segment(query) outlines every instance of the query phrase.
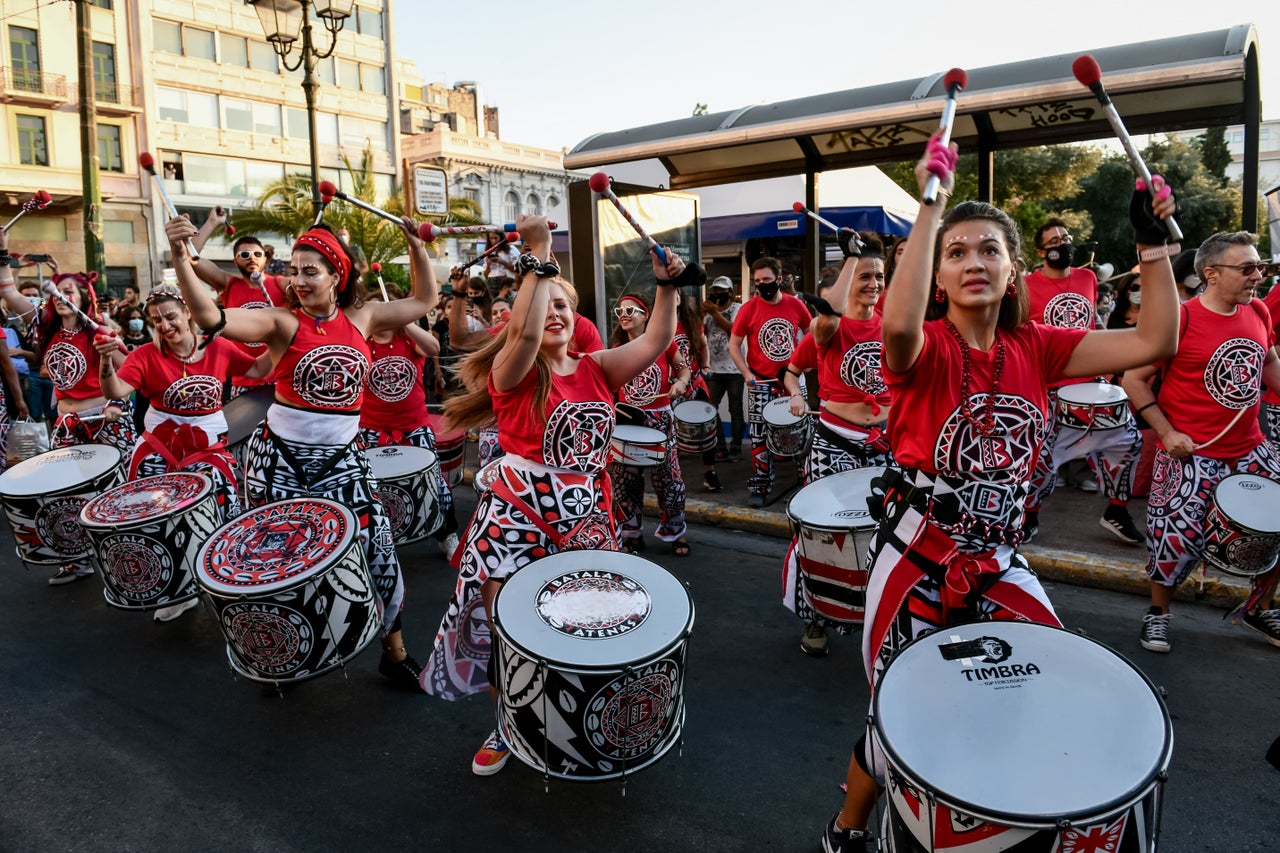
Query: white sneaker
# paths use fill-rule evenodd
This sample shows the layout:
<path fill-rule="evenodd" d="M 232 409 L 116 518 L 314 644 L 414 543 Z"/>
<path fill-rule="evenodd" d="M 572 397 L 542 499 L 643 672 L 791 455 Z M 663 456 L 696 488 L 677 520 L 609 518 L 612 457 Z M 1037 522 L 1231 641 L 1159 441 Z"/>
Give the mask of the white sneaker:
<path fill-rule="evenodd" d="M 198 596 L 181 603 L 161 608 L 154 612 L 154 621 L 161 622 L 167 622 L 175 620 L 184 613 L 198 606 L 199 600 Z"/>
<path fill-rule="evenodd" d="M 445 539 L 438 542 L 440 550 L 446 559 L 450 559 L 456 551 L 459 545 L 459 535 L 455 532 L 449 534 Z"/>

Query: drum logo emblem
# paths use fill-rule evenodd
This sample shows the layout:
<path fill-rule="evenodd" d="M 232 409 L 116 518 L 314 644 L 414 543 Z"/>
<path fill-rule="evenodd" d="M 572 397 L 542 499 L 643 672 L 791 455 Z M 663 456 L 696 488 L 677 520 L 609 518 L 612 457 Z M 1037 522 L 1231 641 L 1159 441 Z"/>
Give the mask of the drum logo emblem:
<path fill-rule="evenodd" d="M 403 536 L 407 532 L 412 516 L 412 500 L 409 494 L 402 489 L 384 482 L 380 484 L 377 493 L 391 526 L 393 539 Z"/>
<path fill-rule="evenodd" d="M 959 661 L 966 681 L 1007 686 L 1026 681 L 1028 676 L 1039 675 L 1041 671 L 1037 664 L 1030 662 L 1023 664 L 1004 664 L 1014 652 L 1011 644 L 1001 638 L 990 636 L 984 636 L 969 640 L 963 640 L 953 635 L 950 642 L 937 647 L 944 660 Z M 984 663 L 995 664 L 987 667 L 979 665 Z"/>
<path fill-rule="evenodd" d="M 78 521 L 79 514 L 86 501 L 83 497 L 73 497 L 55 499 L 44 503 L 36 512 L 35 525 L 39 538 L 53 551 L 65 557 L 78 555 L 88 550 L 90 546 L 87 534 Z"/>
<path fill-rule="evenodd" d="M 586 639 L 604 639 L 628 633 L 643 624 L 651 611 L 652 601 L 647 591 L 635 579 L 610 571 L 581 570 L 563 574 L 544 583 L 537 593 L 536 606 L 538 615 L 548 626 L 565 635 Z"/>
<path fill-rule="evenodd" d="M 761 326 L 757 336 L 757 343 L 764 356 L 771 361 L 780 362 L 790 359 L 795 345 L 795 328 L 792 323 L 785 319 L 779 318 L 773 318 L 768 320 Z"/>
<path fill-rule="evenodd" d="M 114 538 L 102 549 L 101 558 L 107 574 L 120 593 L 127 593 L 131 598 L 145 600 L 151 598 L 161 585 L 166 584 L 172 574 L 172 560 L 166 548 L 160 543 L 144 536 L 123 536 Z"/>
<path fill-rule="evenodd" d="M 1125 811 L 1109 824 L 1103 823 L 1081 828 L 1071 827 L 1063 830 L 1056 849 L 1057 853 L 1116 853 L 1120 847 L 1131 811 Z"/>
<path fill-rule="evenodd" d="M 289 608 L 278 605 L 249 603 L 241 605 L 233 605 L 223 610 L 221 617 L 227 633 L 236 649 L 255 670 L 265 675 L 283 675 L 297 669 L 311 649 L 314 639 L 311 625 L 303 615 Z"/>
<path fill-rule="evenodd" d="M 587 735 L 592 745 L 606 757 L 614 760 L 639 758 L 662 743 L 676 708 L 680 685 L 680 668 L 675 660 L 664 659 L 640 668 L 637 672 L 619 676 L 600 689 L 589 702 L 585 719 Z"/>

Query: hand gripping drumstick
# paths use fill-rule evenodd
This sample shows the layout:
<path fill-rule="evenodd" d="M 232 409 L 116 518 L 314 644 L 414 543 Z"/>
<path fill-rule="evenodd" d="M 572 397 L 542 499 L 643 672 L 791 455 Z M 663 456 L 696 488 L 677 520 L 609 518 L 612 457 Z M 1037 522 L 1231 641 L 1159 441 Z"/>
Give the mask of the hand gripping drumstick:
<path fill-rule="evenodd" d="M 174 218 L 178 217 L 179 213 L 168 195 L 163 181 L 156 171 L 154 158 L 150 153 L 143 151 L 139 157 L 139 163 L 151 175 L 161 195 L 165 206 L 170 216 Z M 201 259 L 191 240 L 187 238 L 186 243 L 190 261 L 193 265 Z"/>
<path fill-rule="evenodd" d="M 373 205 L 348 195 L 336 187 L 331 181 L 321 181 L 318 186 L 322 201 L 322 205 L 327 205 L 328 201 L 337 198 L 383 218 L 398 225 L 403 225 L 403 219 Z"/>
<path fill-rule="evenodd" d="M 1099 64 L 1090 54 L 1082 54 L 1072 62 L 1072 71 L 1077 80 L 1092 91 L 1102 106 L 1105 115 L 1126 152 L 1136 175 L 1144 181 L 1154 200 L 1156 190 L 1153 183 L 1151 173 L 1136 148 L 1122 120 L 1104 87 L 1101 78 L 1102 74 Z M 1162 220 L 1171 238 L 1175 241 L 1182 241 L 1183 235 L 1175 219 L 1171 216 Z"/>
<path fill-rule="evenodd" d="M 660 262 L 665 265 L 668 261 L 665 250 L 650 237 L 642 226 L 621 202 L 611 188 L 609 176 L 603 172 L 596 172 L 589 180 L 589 185 L 592 190 L 608 199 L 642 239 L 647 243 L 649 251 L 656 255 Z"/>
<path fill-rule="evenodd" d="M 944 83 L 946 90 L 946 98 L 941 119 L 942 133 L 939 141 L 944 148 L 949 145 L 956 112 L 956 101 L 959 93 L 967 84 L 967 74 L 963 69 L 953 68 L 944 76 Z M 923 202 L 928 205 L 935 204 L 941 180 L 937 175 L 931 174 L 926 184 L 923 198 Z"/>
<path fill-rule="evenodd" d="M 50 204 L 52 199 L 49 193 L 42 189 L 36 191 L 32 198 L 22 204 L 20 212 L 16 215 L 6 224 L 0 227 L 0 231 L 8 232 L 13 225 L 27 213 L 33 210 L 42 210 Z"/>
<path fill-rule="evenodd" d="M 376 262 L 370 265 L 370 270 L 375 273 L 381 293 L 382 298 L 384 303 L 390 302 L 381 273 L 382 267 L 380 263 Z"/>
<path fill-rule="evenodd" d="M 114 334 L 86 314 L 73 302 L 64 295 L 53 281 L 47 280 L 41 284 L 41 290 L 49 296 L 71 309 L 95 336 L 100 335 L 114 337 Z M 128 355 L 128 349 L 121 341 L 117 340 L 117 344 L 121 351 Z"/>

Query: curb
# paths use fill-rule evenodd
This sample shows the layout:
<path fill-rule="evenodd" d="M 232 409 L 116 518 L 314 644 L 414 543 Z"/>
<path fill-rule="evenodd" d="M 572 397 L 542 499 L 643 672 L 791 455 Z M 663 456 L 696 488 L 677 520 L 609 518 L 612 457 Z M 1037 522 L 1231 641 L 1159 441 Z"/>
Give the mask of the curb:
<path fill-rule="evenodd" d="M 1051 581 L 1147 597 L 1150 589 L 1143 562 L 1115 560 L 1081 552 L 1053 551 L 1032 545 L 1019 549 L 1034 571 L 1043 578 Z M 687 499 L 686 516 L 690 522 L 725 527 L 790 540 L 792 533 L 790 521 L 784 513 L 726 505 L 708 501 Z M 1175 600 L 1229 608 L 1237 606 L 1249 592 L 1250 586 L 1244 579 L 1210 576 L 1200 582 L 1194 579 L 1179 586 L 1175 594 Z M 646 494 L 644 505 L 645 515 L 659 518 L 661 513 L 654 495 Z"/>

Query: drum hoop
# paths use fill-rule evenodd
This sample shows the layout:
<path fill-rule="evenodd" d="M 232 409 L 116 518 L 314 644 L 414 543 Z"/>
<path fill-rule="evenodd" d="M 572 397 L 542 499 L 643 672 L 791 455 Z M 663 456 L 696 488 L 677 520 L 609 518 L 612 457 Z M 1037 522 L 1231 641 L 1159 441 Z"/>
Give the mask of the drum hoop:
<path fill-rule="evenodd" d="M 1143 783 L 1107 802 L 1082 810 L 1046 817 L 1039 821 L 1031 821 L 1026 814 L 1005 813 L 998 810 L 982 808 L 942 791 L 919 777 L 882 735 L 879 712 L 883 678 L 874 693 L 868 721 L 891 769 L 921 790 L 929 793 L 937 802 L 982 820 L 1013 828 L 1038 830 L 1059 828 L 1062 822 L 1072 823 L 1103 820 L 1125 811 L 1142 800 L 1161 783 L 1171 761 L 1173 742 L 1172 720 L 1163 697 L 1154 682 L 1125 656 L 1110 646 L 1097 640 L 1060 627 L 1035 623 L 1041 627 L 1063 632 L 1092 643 L 1110 652 L 1136 674 L 1148 686 L 1162 713 L 1164 733 L 1164 746 L 1156 765 Z M 900 649 L 894 660 L 908 649 L 939 633 L 935 631 L 918 637 Z"/>
<path fill-rule="evenodd" d="M 1128 403 L 1128 396 L 1120 387 L 1104 383 L 1089 382 L 1091 383 L 1075 383 L 1058 388 L 1058 401 L 1070 405 L 1098 407 L 1103 406 L 1110 407 Z M 1064 390 L 1078 388 L 1086 385 L 1098 387 L 1107 387 L 1119 390 L 1123 396 L 1114 397 L 1115 391 L 1110 392 L 1113 398 L 1102 400 L 1074 400 L 1070 394 L 1064 394 Z"/>
<path fill-rule="evenodd" d="M 1242 532 L 1256 534 L 1262 536 L 1280 536 L 1280 530 L 1262 530 L 1252 527 L 1221 509 L 1217 497 L 1218 488 L 1233 477 L 1255 477 L 1272 483 L 1276 482 L 1261 475 L 1234 472 L 1221 479 L 1214 487 L 1209 512 L 1218 514 L 1228 521 Z"/>
<path fill-rule="evenodd" d="M 96 530 L 110 529 L 124 525 L 130 530 L 143 523 L 164 521 L 193 510 L 207 500 L 217 500 L 212 479 L 201 472 L 185 471 L 178 471 L 126 481 L 100 494 L 87 502 L 81 510 L 78 521 L 82 526 Z M 144 518 L 134 519 L 126 522 L 114 521 L 104 522 L 86 518 L 85 514 L 88 507 L 100 498 L 121 487 L 144 482 L 155 478 L 172 476 L 178 474 L 201 477 L 204 481 L 200 492 L 187 505 L 149 514 Z"/>
<path fill-rule="evenodd" d="M 93 446 L 98 447 L 105 447 L 116 452 L 117 456 L 116 461 L 111 467 L 82 482 L 51 489 L 42 489 L 36 492 L 22 494 L 0 491 L 0 498 L 9 498 L 20 500 L 35 498 L 50 498 L 78 494 L 101 479 L 110 477 L 123 466 L 124 455 L 116 448 L 110 445 L 96 445 L 80 445 L 75 447 Z M 50 453 L 73 448 L 55 448 L 45 453 Z M 4 473 L 15 470 L 22 462 L 8 468 Z M 46 454 L 39 454 L 31 459 L 35 459 Z"/>
<path fill-rule="evenodd" d="M 873 520 L 867 527 L 831 526 L 822 524 L 808 523 L 796 518 L 795 522 L 800 529 L 826 533 L 861 533 L 874 531 L 879 524 Z"/>
<path fill-rule="evenodd" d="M 504 644 L 527 659 L 541 664 L 554 665 L 555 671 L 565 673 L 591 675 L 616 673 L 624 675 L 628 668 L 635 668 L 656 662 L 668 656 L 674 651 L 680 651 L 683 656 L 687 649 L 688 640 L 692 635 L 692 627 L 694 620 L 694 605 L 690 596 L 688 619 L 678 635 L 661 651 L 628 661 L 611 663 L 607 665 L 564 664 L 529 649 L 524 645 L 513 639 L 502 623 L 495 604 L 492 616 L 493 628 L 494 632 Z"/>

